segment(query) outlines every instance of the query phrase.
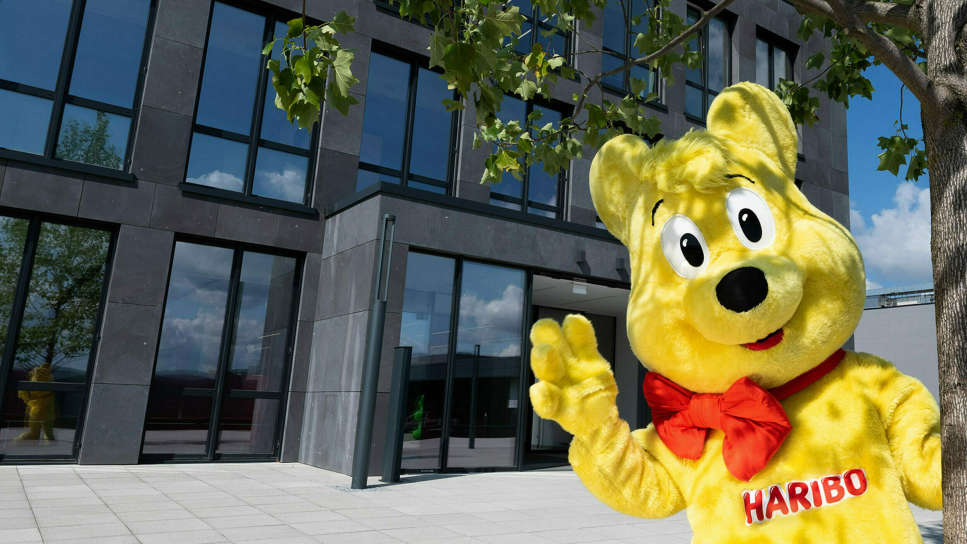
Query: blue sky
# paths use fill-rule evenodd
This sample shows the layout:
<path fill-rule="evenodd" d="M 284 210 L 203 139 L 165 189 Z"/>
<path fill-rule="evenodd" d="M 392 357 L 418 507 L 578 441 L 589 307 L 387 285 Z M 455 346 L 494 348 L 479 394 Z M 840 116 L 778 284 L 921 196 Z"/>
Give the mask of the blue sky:
<path fill-rule="evenodd" d="M 904 181 L 905 166 L 901 167 L 899 176 L 877 170 L 879 149 L 876 144 L 878 136 L 893 136 L 896 132 L 895 122 L 900 112 L 900 81 L 884 66 L 874 66 L 865 73 L 874 86 L 873 100 L 854 98 L 847 112 L 847 123 L 851 214 L 851 229 L 865 257 L 868 288 L 906 286 L 931 282 L 929 251 L 929 187 L 927 175 L 915 183 Z M 918 138 L 922 134 L 919 105 L 910 92 L 903 89 L 903 120 L 909 127 L 908 136 Z"/>

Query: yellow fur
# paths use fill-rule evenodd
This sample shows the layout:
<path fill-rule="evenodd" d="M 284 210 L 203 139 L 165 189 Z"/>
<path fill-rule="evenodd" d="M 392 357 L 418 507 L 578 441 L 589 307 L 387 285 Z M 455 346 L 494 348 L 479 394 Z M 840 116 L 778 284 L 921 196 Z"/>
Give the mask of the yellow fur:
<path fill-rule="evenodd" d="M 619 136 L 601 147 L 591 166 L 591 191 L 598 213 L 611 232 L 628 247 L 632 266 L 632 286 L 627 313 L 629 340 L 642 365 L 695 392 L 720 393 L 746 375 L 766 389 L 778 386 L 818 365 L 850 337 L 862 313 L 865 285 L 862 259 L 852 238 L 842 226 L 810 204 L 795 186 L 796 133 L 788 112 L 775 95 L 759 85 L 744 83 L 725 89 L 710 106 L 707 131 L 691 132 L 674 142 L 661 142 L 651 149 L 635 136 Z M 686 507 L 698 543 L 912 543 L 921 541 L 906 500 L 931 508 L 941 507 L 939 414 L 935 401 L 919 382 L 872 355 L 850 353 L 832 373 L 782 402 L 794 429 L 766 467 L 746 483 L 727 473 L 722 457 L 722 432 L 711 431 L 701 459 L 684 460 L 671 453 L 651 426 L 631 433 L 613 403 L 617 392 L 608 364 L 598 354 L 591 324 L 579 316 L 568 316 L 562 328 L 550 320 L 541 320 L 532 328 L 532 366 L 539 381 L 531 389 L 532 404 L 540 416 L 553 419 L 574 435 L 569 460 L 588 488 L 600 499 L 620 511 L 644 517 L 664 517 Z M 748 525 L 742 493 L 841 473 L 861 468 L 869 480 L 866 492 L 847 500 Z M 726 209 L 726 195 L 742 187 L 765 201 L 774 223 L 774 241 L 751 249 L 739 237 Z M 685 274 L 673 267 L 662 248 L 663 225 L 675 216 L 685 216 L 697 226 L 708 247 L 702 266 Z M 768 282 L 768 297 L 747 311 L 731 311 L 718 302 L 716 287 L 726 274 L 741 267 L 759 268 Z M 752 351 L 743 346 L 782 328 L 783 340 L 771 349 Z"/>

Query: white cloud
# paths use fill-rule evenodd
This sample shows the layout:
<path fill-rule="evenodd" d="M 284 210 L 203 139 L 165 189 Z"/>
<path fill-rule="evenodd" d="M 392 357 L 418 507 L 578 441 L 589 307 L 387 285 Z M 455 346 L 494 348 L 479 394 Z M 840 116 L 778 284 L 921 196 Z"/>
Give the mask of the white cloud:
<path fill-rule="evenodd" d="M 484 355 L 495 355 L 501 357 L 519 356 L 520 352 L 520 342 L 523 294 L 521 287 L 517 285 L 507 285 L 503 291 L 501 297 L 492 299 L 480 298 L 473 294 L 462 294 L 460 305 L 461 345 L 469 345 L 480 344 Z"/>
<path fill-rule="evenodd" d="M 288 201 L 298 202 L 302 202 L 304 198 L 305 186 L 305 172 L 301 170 L 287 168 L 280 172 L 259 172 L 257 176 L 261 179 L 259 185 L 268 186 L 269 190 L 265 191 L 266 195 Z"/>
<path fill-rule="evenodd" d="M 243 181 L 235 175 L 217 170 L 215 170 L 194 178 L 188 177 L 186 182 L 235 191 L 239 191 L 243 189 Z"/>
<path fill-rule="evenodd" d="M 850 210 L 851 229 L 864 257 L 868 276 L 876 277 L 876 281 L 868 281 L 868 288 L 872 285 L 902 286 L 930 282 L 932 278 L 930 251 L 930 211 L 929 188 L 920 188 L 910 181 L 899 185 L 894 196 L 895 207 L 881 210 L 867 220 L 857 210 Z"/>

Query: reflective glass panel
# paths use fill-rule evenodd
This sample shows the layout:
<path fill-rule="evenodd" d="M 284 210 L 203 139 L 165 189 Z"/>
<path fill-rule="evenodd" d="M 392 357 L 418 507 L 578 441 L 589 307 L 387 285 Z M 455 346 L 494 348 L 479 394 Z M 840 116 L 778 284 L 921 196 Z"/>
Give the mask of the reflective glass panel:
<path fill-rule="evenodd" d="M 727 85 L 728 58 L 730 54 L 729 35 L 727 24 L 719 18 L 710 20 L 708 27 L 708 51 L 707 55 L 708 71 L 708 88 L 717 92 Z"/>
<path fill-rule="evenodd" d="M 2 2 L 0 21 L 0 78 L 48 90 L 55 90 L 72 4 L 72 0 L 11 0 Z M 8 120 L 6 114 L 1 119 Z"/>
<path fill-rule="evenodd" d="M 6 90 L 0 89 L 0 123 L 0 147 L 13 150 L 43 155 L 52 106 L 51 100 Z"/>
<path fill-rule="evenodd" d="M 535 202 L 552 206 L 556 206 L 558 201 L 558 188 L 559 174 L 550 174 L 544 168 L 543 163 L 536 163 L 529 167 L 528 186 L 528 198 L 531 203 Z M 537 105 L 533 109 L 541 111 L 543 115 L 538 124 L 553 123 L 555 127 L 559 124 L 561 117 L 560 112 Z"/>
<path fill-rule="evenodd" d="M 239 192 L 243 191 L 248 145 L 243 143 L 216 137 L 196 132 L 193 136 L 189 157 L 186 182 Z"/>
<path fill-rule="evenodd" d="M 156 364 L 151 386 L 142 453 L 192 454 L 204 455 L 210 419 L 233 257 L 231 249 L 181 242 L 177 241 L 171 271 Z"/>
<path fill-rule="evenodd" d="M 70 85 L 70 94 L 129 108 L 133 106 L 140 66 L 150 5 L 150 0 L 86 0 Z"/>
<path fill-rule="evenodd" d="M 603 27 L 602 38 L 604 47 L 622 54 L 626 53 L 627 28 L 625 18 L 624 3 L 620 0 L 609 0 L 604 8 L 603 19 Z"/>
<path fill-rule="evenodd" d="M 56 158 L 116 169 L 122 169 L 130 127 L 130 119 L 123 116 L 67 104 L 65 108 L 56 151 Z"/>
<path fill-rule="evenodd" d="M 32 369 L 46 365 L 52 381 L 84 383 L 98 316 L 110 238 L 110 234 L 105 231 L 43 222 L 32 268 L 25 309 L 18 338 L 14 366 L 28 374 Z"/>
<path fill-rule="evenodd" d="M 369 73 L 366 96 L 360 156 L 360 161 L 399 171 L 402 167 L 410 68 L 409 64 L 374 53 L 370 57 Z"/>
<path fill-rule="evenodd" d="M 700 85 L 704 85 L 703 78 L 703 71 L 702 64 L 694 68 L 685 67 L 686 73 L 686 80 Z M 686 46 L 689 51 L 696 51 L 702 54 L 701 48 L 701 44 L 705 37 L 704 29 L 687 42 Z M 687 16 L 686 24 L 690 26 L 696 23 L 699 18 L 699 14 L 695 10 L 689 9 Z M 708 61 L 704 57 L 702 63 Z"/>
<path fill-rule="evenodd" d="M 649 93 L 654 92 L 656 85 L 656 72 L 644 66 L 636 65 L 630 70 L 630 77 L 643 81 L 646 85 L 645 89 L 638 95 L 643 98 L 646 97 Z"/>
<path fill-rule="evenodd" d="M 534 38 L 533 33 L 534 32 L 532 23 L 528 20 L 521 23 L 521 29 L 515 49 L 516 52 L 522 55 L 529 54 L 532 50 L 532 46 Z"/>
<path fill-rule="evenodd" d="M 413 122 L 413 131 L 410 164 L 410 173 L 446 182 L 449 163 L 449 150 L 451 139 L 451 127 L 452 113 L 446 112 L 441 100 L 453 98 L 453 91 L 448 90 L 446 82 L 436 73 L 420 68 L 418 72 L 417 92 Z"/>
<path fill-rule="evenodd" d="M 777 88 L 780 79 L 792 79 L 787 66 L 789 66 L 786 53 L 783 49 L 773 46 L 774 72 L 774 76 L 772 84 L 773 89 Z"/>
<path fill-rule="evenodd" d="M 685 85 L 685 112 L 693 117 L 702 118 L 704 117 L 705 113 L 703 106 L 703 91 L 690 85 Z"/>
<path fill-rule="evenodd" d="M 296 260 L 292 258 L 253 252 L 244 252 L 239 287 L 239 301 L 235 317 L 236 323 L 227 383 L 229 388 L 262 391 L 281 391 L 284 372 L 286 368 L 288 339 L 292 305 Z"/>
<path fill-rule="evenodd" d="M 636 53 L 634 46 L 634 42 L 638 33 L 648 33 L 648 22 L 649 18 L 647 12 L 650 6 L 651 2 L 646 0 L 625 0 L 630 2 L 630 14 L 631 18 L 630 23 L 630 55 L 635 55 Z M 638 23 L 634 24 L 637 17 Z"/>
<path fill-rule="evenodd" d="M 454 271 L 454 259 L 411 252 L 407 255 L 407 264 L 400 337 L 400 345 L 413 347 L 407 393 L 406 418 L 402 456 L 402 469 L 438 469 L 441 435 L 449 343 Z"/>
<path fill-rule="evenodd" d="M 9 321 L 13 307 L 27 234 L 29 221 L 22 219 L 4 216 L 0 216 L 0 351 L 6 344 Z"/>
<path fill-rule="evenodd" d="M 310 128 L 305 130 L 298 128 L 298 125 L 288 121 L 284 112 L 275 105 L 276 92 L 272 86 L 271 75 L 266 80 L 266 88 L 261 130 L 261 137 L 268 140 L 305 149 L 309 149 L 312 132 Z M 281 22 L 277 22 L 275 28 L 275 37 L 280 38 L 285 36 L 288 26 Z M 272 58 L 279 58 L 281 47 L 281 42 L 276 42 L 273 49 Z"/>
<path fill-rule="evenodd" d="M 286 153 L 266 148 L 260 146 L 257 156 L 252 190 L 253 194 L 260 196 L 302 204 L 305 200 L 307 171 L 309 161 L 308 157 Z"/>
<path fill-rule="evenodd" d="M 380 182 L 384 182 L 398 184 L 400 183 L 399 177 L 367 170 L 361 165 L 357 177 L 357 191 L 362 190 L 370 186 Z"/>
<path fill-rule="evenodd" d="M 625 87 L 625 72 L 619 72 L 601 79 L 604 84 L 613 88 L 623 90 Z M 602 57 L 602 71 L 605 72 L 612 70 L 619 67 L 625 63 L 624 59 L 608 54 L 604 54 Z"/>
<path fill-rule="evenodd" d="M 265 19 L 261 16 L 221 3 L 215 2 L 213 9 L 203 76 L 196 118 L 197 123 L 242 134 L 249 135 L 259 73 L 264 64 L 261 52 Z"/>
<path fill-rule="evenodd" d="M 756 46 L 755 61 L 756 65 L 755 82 L 766 87 L 770 87 L 769 66 L 769 44 L 761 39 L 756 39 Z"/>
<path fill-rule="evenodd" d="M 17 456 L 71 457 L 79 418 L 86 393 L 87 372 L 97 326 L 111 235 L 107 231 L 42 222 L 38 238 L 12 365 L 3 399 L 2 427 L 0 431 L 0 454 Z M 1 236 L 14 245 L 22 244 L 25 225 L 20 219 L 3 223 Z M 61 390 L 55 391 L 52 382 L 57 382 Z"/>
<path fill-rule="evenodd" d="M 538 34 L 536 37 L 545 52 L 562 56 L 566 54 L 566 38 L 562 35 L 556 32 L 552 32 L 547 35 L 543 35 L 545 31 L 549 31 L 551 27 L 539 27 Z"/>
<path fill-rule="evenodd" d="M 274 453 L 278 425 L 280 401 L 276 399 L 260 398 L 234 398 L 230 396 L 223 400 L 216 453 L 226 454 L 270 455 Z"/>
<path fill-rule="evenodd" d="M 515 465 L 515 445 L 519 400 L 523 307 L 525 274 L 520 270 L 466 261 L 463 265 L 457 335 L 457 352 L 455 358 L 447 466 L 451 468 L 496 467 L 510 467 Z"/>

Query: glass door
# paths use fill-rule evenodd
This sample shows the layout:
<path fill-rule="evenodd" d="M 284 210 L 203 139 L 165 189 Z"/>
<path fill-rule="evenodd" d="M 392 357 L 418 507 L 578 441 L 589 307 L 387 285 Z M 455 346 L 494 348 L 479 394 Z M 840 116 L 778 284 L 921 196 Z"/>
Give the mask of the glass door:
<path fill-rule="evenodd" d="M 522 328 L 526 274 L 522 270 L 432 255 L 409 252 L 407 262 L 400 344 L 413 347 L 410 373 L 407 384 L 407 400 L 401 468 L 405 471 L 436 471 L 515 467 L 519 436 Z"/>
<path fill-rule="evenodd" d="M 184 459 L 212 460 L 223 457 L 274 457 L 277 453 L 283 392 L 290 357 L 292 315 L 297 277 L 297 258 L 179 241 L 175 246 L 161 335 L 149 399 L 142 453 L 145 460 Z"/>
<path fill-rule="evenodd" d="M 96 336 L 101 314 L 112 234 L 104 230 L 0 215 L 0 347 L 3 351 L 0 371 L 0 459 L 74 459 L 76 455 L 80 425 L 89 386 L 89 371 L 96 348 Z"/>

